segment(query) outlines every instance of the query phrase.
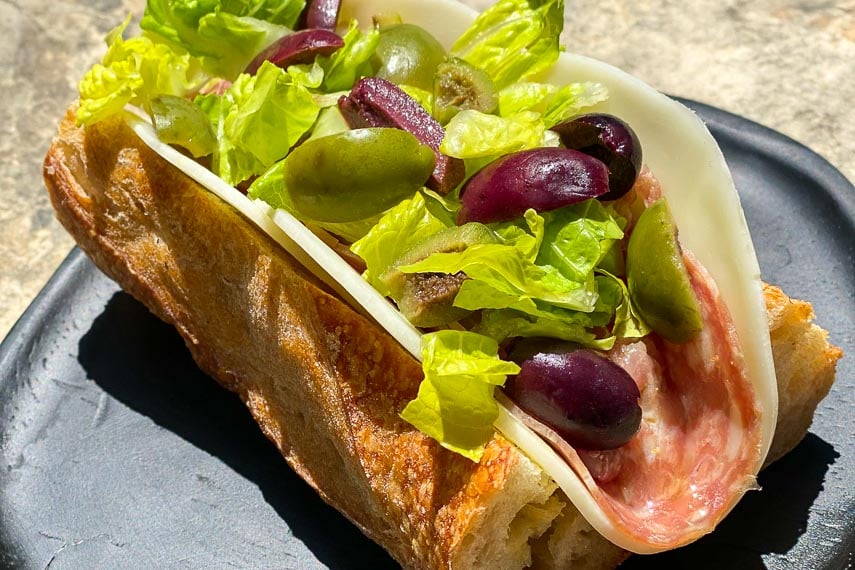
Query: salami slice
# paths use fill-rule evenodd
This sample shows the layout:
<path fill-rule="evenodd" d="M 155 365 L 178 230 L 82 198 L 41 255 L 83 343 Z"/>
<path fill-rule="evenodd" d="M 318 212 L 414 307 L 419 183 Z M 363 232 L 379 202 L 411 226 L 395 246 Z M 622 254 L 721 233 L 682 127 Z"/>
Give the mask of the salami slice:
<path fill-rule="evenodd" d="M 599 506 L 617 528 L 635 539 L 660 549 L 681 546 L 711 532 L 747 490 L 757 488 L 755 474 L 761 451 L 761 410 L 745 371 L 743 358 L 731 319 L 712 279 L 691 254 L 685 253 L 684 260 L 701 309 L 704 329 L 688 343 L 676 345 L 655 337 L 616 346 L 608 356 L 627 370 L 640 387 L 643 416 L 641 429 L 628 444 L 616 450 L 591 452 L 573 449 L 549 428 L 515 408 L 511 412 L 552 444 L 582 480 Z"/>

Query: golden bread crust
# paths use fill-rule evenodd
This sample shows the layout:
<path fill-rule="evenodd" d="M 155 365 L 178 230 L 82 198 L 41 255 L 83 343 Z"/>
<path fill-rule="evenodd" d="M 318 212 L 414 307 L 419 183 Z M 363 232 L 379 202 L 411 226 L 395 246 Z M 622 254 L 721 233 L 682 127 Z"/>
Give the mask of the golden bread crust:
<path fill-rule="evenodd" d="M 766 461 L 767 465 L 783 456 L 801 441 L 811 424 L 816 407 L 829 391 L 834 381 L 837 361 L 843 356 L 843 351 L 828 343 L 828 333 L 813 322 L 815 316 L 810 303 L 789 298 L 780 288 L 764 284 L 764 291 L 770 335 L 779 391 L 779 418 L 771 448 Z"/>
<path fill-rule="evenodd" d="M 282 249 L 217 198 L 152 153 L 118 117 L 84 129 L 77 126 L 71 106 L 45 160 L 45 180 L 59 219 L 97 266 L 162 319 L 177 328 L 200 367 L 242 398 L 264 432 L 277 446 L 292 468 L 327 500 L 407 568 L 518 568 L 532 564 L 532 550 L 538 567 L 611 569 L 629 555 L 594 532 L 546 475 L 500 435 L 495 435 L 479 465 L 447 451 L 400 419 L 399 412 L 416 394 L 422 370 L 389 336 L 344 304 Z M 810 306 L 787 299 L 779 290 L 766 289 L 772 338 L 782 395 L 781 434 L 772 447 L 777 453 L 790 448 L 803 436 L 818 401 L 827 392 L 839 352 L 828 346 L 822 331 L 810 323 Z"/>
<path fill-rule="evenodd" d="M 484 498 L 501 492 L 520 458 L 519 451 L 498 435 L 489 445 L 484 461 L 477 465 L 440 447 L 397 416 L 416 394 L 422 369 L 393 340 L 333 296 L 288 255 L 220 201 L 157 157 L 119 120 L 106 121 L 88 129 L 78 128 L 70 110 L 45 161 L 46 182 L 59 218 L 96 265 L 160 317 L 177 328 L 201 368 L 241 396 L 264 431 L 295 470 L 326 499 L 407 567 L 449 567 L 456 548 L 477 520 Z"/>

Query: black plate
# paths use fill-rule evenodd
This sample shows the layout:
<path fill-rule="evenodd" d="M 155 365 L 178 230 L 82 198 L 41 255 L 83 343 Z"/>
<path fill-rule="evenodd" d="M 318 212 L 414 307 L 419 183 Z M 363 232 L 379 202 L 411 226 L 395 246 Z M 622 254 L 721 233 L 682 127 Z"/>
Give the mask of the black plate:
<path fill-rule="evenodd" d="M 0 565 L 24 568 L 223 568 L 227 567 L 280 568 L 382 568 L 395 566 L 386 554 L 317 497 L 285 464 L 236 398 L 222 390 L 196 368 L 178 335 L 105 277 L 75 249 L 0 346 Z M 820 323 L 832 332 L 832 341 L 853 352 L 855 190 L 835 169 L 808 149 L 773 131 L 713 108 L 689 102 L 709 124 L 733 170 L 766 279 L 782 286 L 790 295 L 813 300 Z M 855 542 L 855 446 L 852 418 L 853 368 L 851 356 L 840 363 L 837 384 L 822 405 L 810 433 L 792 454 L 761 474 L 762 493 L 751 493 L 715 533 L 688 548 L 655 557 L 632 557 L 626 568 L 749 568 L 843 568 L 852 565 Z"/>

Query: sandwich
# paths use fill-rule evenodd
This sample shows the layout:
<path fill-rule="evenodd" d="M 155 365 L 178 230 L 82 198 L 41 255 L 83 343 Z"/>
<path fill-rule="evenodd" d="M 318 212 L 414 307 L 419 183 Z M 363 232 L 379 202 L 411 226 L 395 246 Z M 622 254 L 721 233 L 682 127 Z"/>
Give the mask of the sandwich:
<path fill-rule="evenodd" d="M 564 5 L 559 1 L 503 0 L 479 16 L 455 3 L 367 0 L 342 3 L 260 2 L 248 7 L 151 0 L 142 22 L 143 36 L 124 40 L 122 25 L 108 37 L 109 52 L 81 83 L 81 99 L 69 109 L 45 161 L 45 180 L 59 219 L 98 266 L 181 334 L 200 367 L 240 397 L 295 471 L 406 568 L 612 568 L 631 552 L 652 553 L 682 546 L 711 531 L 755 482 L 759 468 L 798 443 L 832 381 L 839 353 L 810 321 L 810 308 L 763 284 L 730 174 L 713 139 L 692 113 L 627 75 L 598 62 L 558 52 Z"/>

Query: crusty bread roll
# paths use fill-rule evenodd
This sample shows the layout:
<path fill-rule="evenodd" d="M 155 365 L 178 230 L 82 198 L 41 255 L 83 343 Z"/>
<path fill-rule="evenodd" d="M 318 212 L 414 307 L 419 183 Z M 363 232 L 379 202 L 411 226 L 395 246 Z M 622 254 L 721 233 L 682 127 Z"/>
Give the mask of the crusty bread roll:
<path fill-rule="evenodd" d="M 353 311 L 279 247 L 230 208 L 149 150 L 118 117 L 84 128 L 78 127 L 70 108 L 46 157 L 44 175 L 58 218 L 98 266 L 159 317 L 177 328 L 200 367 L 242 398 L 266 435 L 276 444 L 290 466 L 327 500 L 407 568 L 520 568 L 525 567 L 603 569 L 616 567 L 628 554 L 595 533 L 552 482 L 535 464 L 497 433 L 479 465 L 446 450 L 397 416 L 416 393 L 421 376 L 420 366 L 385 333 Z M 779 289 L 767 288 L 766 294 L 782 408 L 772 454 L 777 457 L 799 441 L 809 425 L 816 405 L 830 387 L 839 351 L 828 345 L 824 331 L 810 324 L 810 305 L 789 300 Z"/>

